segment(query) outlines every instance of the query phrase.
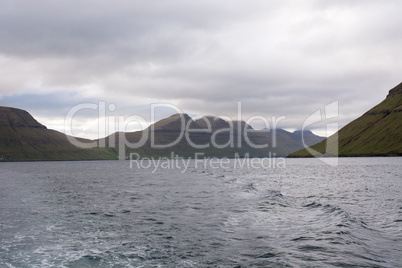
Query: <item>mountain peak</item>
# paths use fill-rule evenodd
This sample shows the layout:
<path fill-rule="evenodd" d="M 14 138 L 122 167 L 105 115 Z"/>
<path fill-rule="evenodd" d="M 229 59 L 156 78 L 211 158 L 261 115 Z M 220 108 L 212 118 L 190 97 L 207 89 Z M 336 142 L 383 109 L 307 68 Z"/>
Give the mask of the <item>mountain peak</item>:
<path fill-rule="evenodd" d="M 243 131 L 245 129 L 253 130 L 253 128 L 248 124 L 244 121 L 236 120 L 232 121 L 231 120 L 233 127 L 233 129 L 237 130 L 239 129 Z"/>
<path fill-rule="evenodd" d="M 206 116 L 201 118 L 200 118 L 195 121 L 200 127 L 202 129 L 207 129 L 210 127 L 212 132 L 214 132 L 217 130 L 222 129 L 226 129 L 230 128 L 230 126 L 228 122 L 219 117 L 215 116 Z"/>
<path fill-rule="evenodd" d="M 8 107 L 1 106 L 0 109 L 0 126 L 16 128 L 18 127 L 39 128 L 46 129 L 46 127 L 34 119 L 27 111 L 20 109 Z"/>
<path fill-rule="evenodd" d="M 179 114 L 174 114 L 167 118 L 158 121 L 148 128 L 151 130 L 155 130 L 158 131 L 162 130 L 173 131 L 178 131 L 182 130 L 182 128 L 187 126 L 188 122 L 191 121 L 190 126 L 192 128 L 198 128 L 198 125 L 193 121 L 189 115 L 182 113 L 181 114 L 177 113 Z M 183 119 L 184 121 L 185 126 L 182 126 Z"/>
<path fill-rule="evenodd" d="M 389 91 L 389 95 L 388 93 L 387 98 L 395 94 L 402 94 L 402 83 L 399 84 Z"/>
<path fill-rule="evenodd" d="M 296 130 L 292 133 L 294 134 L 303 133 L 301 132 L 306 133 L 312 133 L 312 131 L 306 129 L 304 130 Z"/>

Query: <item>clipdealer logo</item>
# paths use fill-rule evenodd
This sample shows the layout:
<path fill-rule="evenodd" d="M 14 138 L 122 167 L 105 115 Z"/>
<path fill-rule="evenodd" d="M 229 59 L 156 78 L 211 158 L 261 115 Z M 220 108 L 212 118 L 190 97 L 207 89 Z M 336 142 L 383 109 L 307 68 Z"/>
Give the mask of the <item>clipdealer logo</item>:
<path fill-rule="evenodd" d="M 335 101 L 331 103 L 324 106 L 323 109 L 318 109 L 313 113 L 304 121 L 302 129 L 302 141 L 305 148 L 311 155 L 317 158 L 323 162 L 331 166 L 337 166 L 339 162 L 338 156 L 339 154 L 339 142 L 338 138 L 339 122 L 331 122 L 339 117 L 339 101 Z M 327 140 L 324 154 L 310 147 L 305 143 L 304 134 L 307 127 L 320 122 L 328 122 L 326 124 Z M 335 131 L 336 133 L 328 137 L 331 131 Z"/>
<path fill-rule="evenodd" d="M 106 138 L 107 136 L 109 146 L 114 146 L 116 141 L 114 133 L 108 133 L 111 123 L 114 130 L 125 133 L 129 124 L 136 123 L 143 130 L 150 130 L 141 132 L 141 138 L 135 142 L 130 142 L 125 135 L 118 135 L 117 145 L 120 159 L 126 159 L 126 148 L 134 149 L 142 147 L 149 141 L 151 148 L 158 149 L 170 148 L 176 145 L 183 139 L 194 149 L 204 149 L 210 147 L 219 149 L 226 148 L 241 148 L 245 143 L 253 149 L 276 148 L 276 131 L 279 122 L 286 119 L 286 116 L 272 116 L 270 120 L 262 116 L 253 116 L 244 121 L 247 126 L 255 121 L 261 121 L 267 131 L 272 133 L 272 140 L 264 144 L 255 144 L 249 137 L 249 133 L 258 132 L 258 130 L 249 129 L 241 124 L 234 125 L 233 121 L 243 121 L 241 102 L 237 102 L 237 118 L 234 120 L 227 116 L 216 116 L 228 122 L 229 127 L 212 131 L 213 128 L 210 121 L 204 119 L 206 128 L 201 129 L 193 128 L 191 124 L 191 120 L 186 121 L 182 110 L 177 106 L 170 104 L 151 104 L 150 109 L 151 122 L 156 122 L 155 110 L 159 108 L 167 108 L 173 110 L 179 115 L 180 125 L 180 133 L 174 140 L 167 144 L 157 144 L 155 137 L 155 125 L 148 123 L 144 117 L 138 115 L 124 116 L 111 115 L 107 116 L 107 112 L 113 112 L 117 109 L 113 103 L 106 106 L 106 102 L 99 102 L 98 104 L 92 103 L 85 103 L 77 105 L 70 109 L 65 118 L 65 132 L 69 141 L 74 145 L 81 148 L 85 148 L 106 147 Z M 83 142 L 73 136 L 73 119 L 79 112 L 86 109 L 94 110 L 98 112 L 98 141 L 87 142 Z M 191 139 L 190 134 L 195 134 L 202 132 L 208 132 L 212 135 L 208 143 L 204 144 L 195 144 Z M 217 139 L 221 133 L 227 133 L 229 138 L 226 143 L 220 144 Z"/>
<path fill-rule="evenodd" d="M 210 169 L 265 169 L 286 168 L 286 163 L 285 158 L 281 157 L 276 157 L 276 155 L 269 153 L 268 157 L 258 158 L 254 158 L 248 153 L 241 157 L 238 153 L 235 153 L 233 158 L 223 157 L 224 158 L 207 157 L 202 153 L 195 153 L 193 158 L 183 158 L 173 152 L 172 151 L 170 157 L 142 157 L 137 153 L 130 153 L 130 168 L 138 170 L 151 170 L 151 173 L 155 173 L 159 170 L 174 169 L 181 170 L 181 174 L 187 172 L 189 168 L 199 169 L 197 168 Z"/>

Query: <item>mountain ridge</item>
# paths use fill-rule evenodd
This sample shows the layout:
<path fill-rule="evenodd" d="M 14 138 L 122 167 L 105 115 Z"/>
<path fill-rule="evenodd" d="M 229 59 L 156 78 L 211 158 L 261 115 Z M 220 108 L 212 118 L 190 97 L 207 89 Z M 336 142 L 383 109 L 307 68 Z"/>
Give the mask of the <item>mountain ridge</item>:
<path fill-rule="evenodd" d="M 105 145 L 107 147 L 86 149 L 76 147 L 69 142 L 69 136 L 55 130 L 51 130 L 37 121 L 26 111 L 17 108 L 7 107 L 0 107 L 0 159 L 9 161 L 60 160 L 86 160 L 117 159 L 117 155 L 125 159 L 129 157 L 130 153 L 139 153 L 142 157 L 170 156 L 172 152 L 184 157 L 194 157 L 194 153 L 202 153 L 207 157 L 233 157 L 237 154 L 243 156 L 248 154 L 252 157 L 286 156 L 293 151 L 304 147 L 297 132 L 292 133 L 282 129 L 270 130 L 255 130 L 244 121 L 226 121 L 219 117 L 209 116 L 194 120 L 188 114 L 176 114 L 158 121 L 144 130 L 133 132 L 117 132 L 104 138 L 91 141 L 83 138 L 74 138 L 80 142 L 85 143 L 94 142 Z M 306 132 L 307 144 L 311 145 L 324 139 L 310 132 Z M 143 134 L 153 135 L 154 140 L 148 138 L 140 148 L 131 148 L 130 145 L 140 141 Z M 167 148 L 157 148 L 175 141 L 178 137 L 182 137 L 176 144 Z M 255 148 L 267 143 L 268 148 Z M 182 131 L 182 123 L 189 129 Z M 209 131 L 207 122 L 211 123 L 211 131 Z M 196 149 L 194 145 L 203 147 Z M 123 146 L 118 143 L 123 140 Z"/>
<path fill-rule="evenodd" d="M 114 148 L 121 158 L 128 158 L 130 154 L 134 153 L 145 157 L 154 156 L 169 156 L 173 152 L 184 157 L 194 157 L 194 153 L 201 153 L 206 157 L 234 157 L 235 154 L 242 155 L 248 154 L 252 157 L 286 156 L 297 148 L 303 148 L 303 144 L 300 136 L 282 129 L 271 130 L 267 131 L 255 130 L 244 121 L 226 121 L 218 117 L 208 116 L 193 120 L 186 114 L 175 114 L 167 118 L 160 120 L 144 130 L 124 133 L 118 132 L 101 139 L 101 143 L 105 144 L 110 147 Z M 314 144 L 324 139 L 308 131 L 306 134 L 307 138 L 306 143 L 310 145 Z M 134 144 L 139 144 L 144 136 L 148 137 L 142 146 L 136 148 Z M 155 148 L 174 143 L 175 144 L 167 148 Z M 265 144 L 269 146 L 265 148 L 256 148 Z M 122 140 L 128 145 L 121 147 Z M 175 126 L 173 129 L 168 127 L 173 125 Z M 150 139 L 147 135 L 153 135 Z"/>

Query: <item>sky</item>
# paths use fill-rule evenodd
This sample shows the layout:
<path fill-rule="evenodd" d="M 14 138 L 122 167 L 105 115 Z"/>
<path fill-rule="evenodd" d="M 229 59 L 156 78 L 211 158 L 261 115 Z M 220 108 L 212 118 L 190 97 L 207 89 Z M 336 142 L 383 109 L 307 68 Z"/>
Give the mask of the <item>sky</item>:
<path fill-rule="evenodd" d="M 141 1 L 71 0 L 67 1 L 53 0 L 34 1 L 30 0 L 0 0 L 0 106 L 9 106 L 27 110 L 40 122 L 50 128 L 65 132 L 66 125 L 72 126 L 71 134 L 82 137 L 95 138 L 106 134 L 98 131 L 100 122 L 109 122 L 106 133 L 116 130 L 131 131 L 140 128 L 139 124 L 129 121 L 130 116 L 138 116 L 149 122 L 180 112 L 188 113 L 192 116 L 213 115 L 245 120 L 258 116 L 251 124 L 257 128 L 261 127 L 263 117 L 271 124 L 280 117 L 278 126 L 290 130 L 301 129 L 310 115 L 332 103 L 337 102 L 338 117 L 308 126 L 315 134 L 325 135 L 336 130 L 325 131 L 329 121 L 338 123 L 341 127 L 358 117 L 385 98 L 389 90 L 402 81 L 402 15 L 402 0 L 337 0 L 276 1 L 266 0 L 197 0 Z M 71 120 L 65 118 L 74 107 L 98 107 L 77 110 Z"/>

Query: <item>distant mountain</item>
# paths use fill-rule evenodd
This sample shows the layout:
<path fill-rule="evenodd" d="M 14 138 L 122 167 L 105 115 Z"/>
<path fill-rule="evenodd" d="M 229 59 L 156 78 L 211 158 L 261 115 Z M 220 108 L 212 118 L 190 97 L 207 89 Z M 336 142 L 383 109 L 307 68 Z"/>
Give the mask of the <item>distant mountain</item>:
<path fill-rule="evenodd" d="M 195 123 L 191 118 L 191 117 L 186 114 L 175 114 L 167 118 L 161 120 L 150 126 L 149 129 L 151 129 L 155 131 L 171 131 L 175 132 L 176 131 L 180 131 L 182 124 L 183 123 L 186 127 L 189 123 L 189 127 L 193 128 L 195 127 L 199 128 L 198 124 Z"/>
<path fill-rule="evenodd" d="M 54 160 L 83 160 L 106 159 L 116 159 L 116 154 L 109 148 L 104 148 L 82 149 L 76 147 L 69 142 L 65 134 L 52 130 L 47 129 L 46 127 L 38 122 L 26 111 L 14 108 L 6 107 L 0 107 L 0 161 L 7 161 Z M 89 140 L 79 139 L 82 142 L 90 142 Z"/>
<path fill-rule="evenodd" d="M 290 134 L 293 139 L 301 143 L 302 143 L 303 139 L 305 143 L 308 146 L 310 146 L 322 141 L 325 138 L 316 135 L 312 132 L 308 130 L 300 131 L 302 130 L 297 130 Z"/>
<path fill-rule="evenodd" d="M 397 156 L 402 154 L 402 83 L 390 90 L 385 100 L 361 116 L 344 127 L 336 134 L 311 147 L 316 151 L 328 155 L 336 155 L 334 151 L 325 152 L 327 143 L 332 144 L 336 144 L 336 135 L 338 135 L 339 152 L 339 156 Z M 290 157 L 306 157 L 313 156 L 305 149 L 290 154 Z"/>
<path fill-rule="evenodd" d="M 126 133 L 118 132 L 105 138 L 101 142 L 106 144 L 112 148 L 122 157 L 127 158 L 131 153 L 135 153 L 142 157 L 146 157 L 163 156 L 170 157 L 172 153 L 184 157 L 194 157 L 195 153 L 201 153 L 207 157 L 234 157 L 236 153 L 240 156 L 248 154 L 252 157 L 286 156 L 291 152 L 303 148 L 300 132 L 291 133 L 282 129 L 270 130 L 255 130 L 243 121 L 236 121 L 228 122 L 218 117 L 208 116 L 194 120 L 186 114 L 176 114 L 161 120 L 152 125 L 147 130 Z M 315 144 L 325 138 L 317 136 L 308 130 L 305 134 L 305 142 L 310 145 Z M 265 144 L 269 145 L 264 148 L 257 148 L 254 145 L 260 146 Z M 140 142 L 143 137 L 145 137 L 141 146 L 134 146 Z M 174 144 L 165 148 L 160 148 L 169 144 Z M 123 146 L 121 141 L 125 141 L 127 145 Z M 185 132 L 183 126 L 189 126 Z M 247 130 L 247 136 L 243 133 Z M 198 146 L 203 148 L 194 148 Z"/>
<path fill-rule="evenodd" d="M 247 154 L 251 157 L 285 156 L 293 151 L 303 148 L 300 132 L 291 133 L 282 129 L 270 130 L 255 130 L 243 121 L 234 121 L 228 122 L 219 117 L 209 116 L 194 120 L 186 114 L 176 114 L 155 123 L 145 130 L 125 133 L 119 132 L 102 139 L 96 140 L 99 144 L 105 144 L 107 147 L 87 149 L 79 148 L 70 143 L 66 135 L 57 131 L 48 129 L 37 121 L 26 111 L 8 107 L 0 107 L 0 161 L 63 160 L 82 160 L 117 159 L 117 154 L 121 158 L 128 158 L 131 153 L 136 153 L 141 157 L 156 157 L 163 156 L 170 157 L 172 153 L 184 157 L 194 157 L 196 153 L 201 153 L 206 157 L 233 157 L 237 154 L 242 157 Z M 309 146 L 324 139 L 309 132 L 305 132 L 305 141 Z M 85 139 L 75 138 L 83 143 L 95 142 Z M 269 146 L 262 148 L 255 148 L 265 144 Z M 143 139 L 141 146 L 134 146 Z M 187 130 L 183 131 L 184 125 Z"/>
<path fill-rule="evenodd" d="M 208 129 L 208 126 L 211 126 L 211 132 L 214 132 L 221 129 L 225 129 L 230 127 L 229 123 L 219 117 L 211 116 L 205 116 L 195 121 L 199 126 L 202 129 Z"/>

